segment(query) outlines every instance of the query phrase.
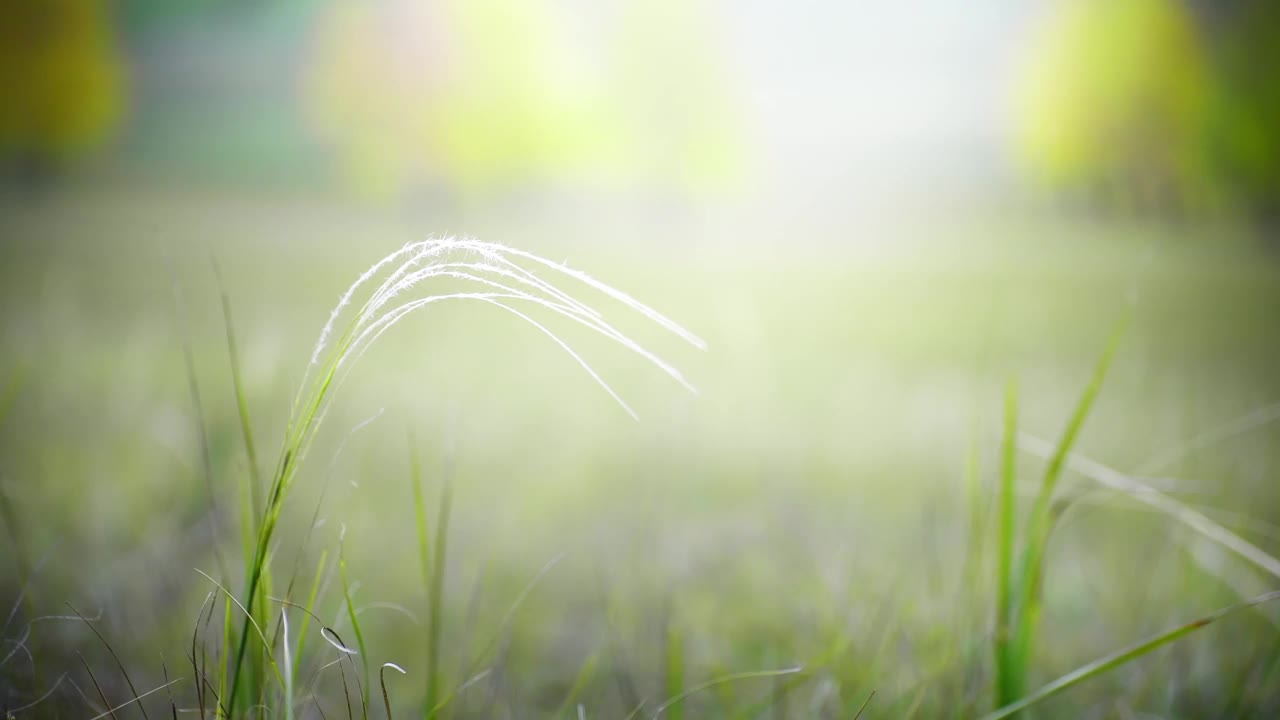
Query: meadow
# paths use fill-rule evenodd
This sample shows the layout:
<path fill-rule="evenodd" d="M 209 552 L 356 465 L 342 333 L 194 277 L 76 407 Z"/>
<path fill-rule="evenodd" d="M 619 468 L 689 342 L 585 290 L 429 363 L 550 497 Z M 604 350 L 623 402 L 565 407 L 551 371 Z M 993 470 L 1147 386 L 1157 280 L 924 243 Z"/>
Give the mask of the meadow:
<path fill-rule="evenodd" d="M 0 219 L 0 499 L 2 503 L 0 705 L 22 717 L 140 716 L 214 716 L 225 702 L 240 716 L 493 718 L 564 717 L 888 718 L 979 717 L 996 708 L 1016 673 L 1011 700 L 1120 649 L 1280 586 L 1266 564 L 1280 554 L 1280 256 L 1241 226 L 1085 219 L 1036 213 L 920 214 L 909 222 L 809 227 L 790 216 L 746 225 L 735 214 L 626 212 L 603 218 L 514 207 L 475 223 L 278 197 L 112 188 L 7 202 Z M 539 329 L 483 303 L 441 303 L 409 318 L 380 339 L 337 389 L 266 544 L 271 586 L 246 601 L 267 489 L 281 469 L 292 409 L 317 338 L 339 296 L 369 265 L 405 244 L 455 230 L 567 263 L 647 303 L 706 341 L 702 351 L 580 283 L 563 286 L 684 374 L 696 394 L 630 351 L 555 316 L 544 318 L 635 409 L 636 421 Z M 1035 704 L 1034 717 L 1276 717 L 1280 703 L 1280 602 L 1239 609 Z M 997 658 L 1000 621 L 1027 547 L 1043 552 L 1026 654 Z M 1097 477 L 1139 480 L 1162 497 L 1107 488 Z M 249 647 L 237 700 L 227 698 L 239 645 Z M 1051 458 L 1076 417 L 1081 420 L 1058 476 Z M 215 581 L 250 606 L 253 628 Z M 1093 382 L 1101 382 L 1086 416 L 1075 414 Z"/>

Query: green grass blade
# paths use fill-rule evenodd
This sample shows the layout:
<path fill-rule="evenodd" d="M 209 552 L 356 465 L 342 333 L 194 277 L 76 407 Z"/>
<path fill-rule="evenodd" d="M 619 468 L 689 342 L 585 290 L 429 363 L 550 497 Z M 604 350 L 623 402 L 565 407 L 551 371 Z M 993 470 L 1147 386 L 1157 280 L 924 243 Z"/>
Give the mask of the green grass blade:
<path fill-rule="evenodd" d="M 250 698 L 256 698 L 255 703 L 260 705 L 263 700 L 262 695 L 266 692 L 269 685 L 267 675 L 268 665 L 275 665 L 275 649 L 274 636 L 266 636 L 258 652 L 254 654 L 250 668 L 252 682 L 250 686 L 255 692 L 250 694 Z M 268 559 L 261 572 L 260 591 L 254 604 L 251 608 L 258 623 L 263 629 L 268 628 L 274 615 L 271 607 L 270 598 L 273 593 L 273 582 L 274 576 Z"/>
<path fill-rule="evenodd" d="M 998 501 L 999 533 L 998 537 L 996 625 L 994 638 L 996 667 L 996 706 L 1004 705 L 1020 696 L 1022 670 L 1014 665 L 1010 644 L 1013 621 L 1014 598 L 1013 565 L 1016 537 L 1015 498 L 1018 388 L 1015 381 L 1010 380 L 1006 387 L 1001 477 Z"/>
<path fill-rule="evenodd" d="M 671 697 L 659 705 L 652 716 L 655 720 L 665 714 L 668 719 L 678 717 L 677 712 L 682 702 L 689 697 L 697 693 L 717 686 L 721 684 L 753 679 L 770 678 L 804 672 L 802 667 L 793 667 L 777 670 L 753 671 L 737 673 L 719 677 L 690 687 Z"/>
<path fill-rule="evenodd" d="M 1014 614 L 1011 619 L 1010 650 L 1012 657 L 1010 661 L 1016 672 L 1019 668 L 1025 671 L 1029 664 L 1041 605 L 1039 595 L 1043 564 L 1053 524 L 1052 499 L 1068 458 L 1100 391 L 1127 324 L 1127 315 L 1117 326 L 1082 395 L 1047 466 L 1042 482 L 1027 522 L 1024 538 L 1023 561 L 1020 573 Z"/>
<path fill-rule="evenodd" d="M 871 691 L 853 716 L 852 720 L 859 720 L 867 708 L 870 704 L 876 693 L 874 689 Z"/>
<path fill-rule="evenodd" d="M 786 697 L 825 672 L 829 673 L 837 669 L 839 661 L 846 658 L 855 638 L 845 626 L 835 636 L 825 650 L 813 660 L 805 663 L 805 673 L 798 673 L 778 682 L 771 697 L 739 709 L 732 713 L 731 718 L 757 718 L 772 706 L 775 698 Z M 717 693 L 722 695 L 722 705 L 733 706 L 732 690 L 729 684 L 716 685 Z"/>
<path fill-rule="evenodd" d="M 490 668 L 477 673 L 464 682 L 443 699 L 436 705 L 428 709 L 426 716 L 427 720 L 437 717 L 446 707 L 467 690 L 486 678 L 492 673 L 492 669 Z"/>
<path fill-rule="evenodd" d="M 234 392 L 236 399 L 239 421 L 247 456 L 254 525 L 260 525 L 263 512 L 258 459 L 251 424 L 247 396 L 244 386 L 229 297 L 222 285 L 221 274 L 215 262 L 215 273 L 218 277 L 228 353 Z"/>
<path fill-rule="evenodd" d="M 361 658 L 363 679 L 361 686 L 361 695 L 362 709 L 367 710 L 368 706 L 370 686 L 370 679 L 369 658 L 355 608 L 351 597 L 345 559 L 345 553 L 340 544 L 339 555 L 339 569 L 347 612 L 354 633 Z"/>
<path fill-rule="evenodd" d="M 574 681 L 564 699 L 554 715 L 557 718 L 566 718 L 584 690 L 594 677 L 599 662 L 599 652 L 595 652 L 588 657 L 577 674 Z"/>
<path fill-rule="evenodd" d="M 1048 463 L 1028 521 L 1026 538 L 1027 543 L 1021 600 L 1026 603 L 1031 597 L 1037 581 L 1046 540 L 1051 528 L 1051 507 L 1053 496 L 1065 465 L 1096 399 L 1100 392 L 1114 356 L 1127 324 L 1127 317 L 1118 325 L 1097 364 L 1089 383 L 1084 390 L 1056 448 Z"/>
<path fill-rule="evenodd" d="M 307 633 L 324 573 L 327 559 L 327 550 L 322 549 L 311 588 L 304 609 L 305 611 L 299 628 L 297 644 L 293 656 L 300 661 L 302 657 L 306 642 Z M 295 664 L 295 682 L 297 669 Z"/>
<path fill-rule="evenodd" d="M 211 582 L 225 597 L 237 606 L 240 611 L 244 614 L 250 625 L 265 647 L 270 646 L 261 627 L 253 618 L 246 607 L 242 604 L 220 583 L 203 571 L 195 568 L 195 571 Z M 274 672 L 275 677 L 281 688 L 284 686 L 283 678 L 273 658 L 268 657 L 270 664 Z M 234 712 L 234 707 L 228 707 L 229 711 Z"/>
<path fill-rule="evenodd" d="M 253 561 L 255 545 L 255 533 L 257 526 L 252 498 L 253 490 L 250 480 L 246 477 L 245 481 L 238 485 L 238 492 L 240 504 L 240 533 L 242 560 L 246 567 L 250 566 Z"/>
<path fill-rule="evenodd" d="M 225 653 L 229 649 L 234 625 L 233 620 L 232 599 L 230 595 L 225 595 L 224 600 L 223 625 L 223 638 L 222 642 L 223 656 L 218 664 L 218 697 L 225 697 L 228 681 L 228 664 L 225 657 Z M 210 614 L 214 610 L 211 605 Z"/>
<path fill-rule="evenodd" d="M 425 589 L 429 594 L 431 583 L 431 567 L 430 542 L 426 517 L 426 508 L 422 485 L 421 468 L 414 438 L 410 434 L 409 443 L 411 472 L 410 476 L 411 488 L 414 505 L 420 564 Z"/>
<path fill-rule="evenodd" d="M 1265 603 L 1280 599 L 1280 589 L 1225 607 L 1196 620 L 1171 628 L 1128 647 L 1114 652 L 1077 668 L 1042 687 L 1030 695 L 986 715 L 982 720 L 999 720 L 1010 717 L 1027 708 L 1064 691 L 1075 685 L 1108 672 L 1229 615 Z"/>
<path fill-rule="evenodd" d="M 425 706 L 429 714 L 434 713 L 440 700 L 439 691 L 441 684 L 440 651 L 443 626 L 443 601 L 447 556 L 448 528 L 452 502 L 452 481 L 446 472 L 441 493 L 439 510 L 437 514 L 433 561 L 430 567 L 430 583 L 428 601 L 427 689 Z"/>
<path fill-rule="evenodd" d="M 1235 554 L 1276 578 L 1280 578 L 1280 558 L 1274 556 L 1195 509 L 1177 500 L 1135 477 L 1121 472 L 1078 453 L 1072 453 L 1068 460 L 1069 467 L 1083 476 L 1162 512 L 1186 526 L 1206 539 Z M 1053 446 L 1040 438 L 1023 433 L 1021 437 L 1023 450 L 1033 455 L 1047 457 Z"/>
<path fill-rule="evenodd" d="M 88 619 L 69 603 L 64 603 L 94 634 L 100 641 L 115 662 L 130 691 L 133 695 L 135 702 L 140 697 L 124 664 L 116 653 L 114 649 L 102 634 Z M 149 720 L 143 705 L 139 702 L 139 708 L 145 720 Z"/>
<path fill-rule="evenodd" d="M 567 556 L 563 552 L 550 559 L 532 576 L 509 606 L 480 652 L 473 660 L 473 666 L 469 669 L 474 670 L 476 664 L 486 659 L 498 646 L 503 637 L 509 634 L 513 625 L 518 612 L 532 592 L 547 574 Z"/>
<path fill-rule="evenodd" d="M 987 543 L 988 504 L 989 500 L 982 487 L 982 474 L 979 433 L 975 425 L 970 441 L 970 446 L 965 459 L 964 481 L 969 507 L 968 532 L 968 545 L 963 576 L 967 582 L 974 583 L 975 588 L 984 578 Z"/>
<path fill-rule="evenodd" d="M 679 703 L 686 695 L 684 688 L 684 674 L 683 637 L 675 623 L 669 620 L 665 640 L 665 670 L 664 687 L 665 693 L 670 700 L 659 707 L 654 716 L 655 718 L 665 710 L 669 710 L 668 717 L 672 720 L 680 720 L 683 716 L 683 706 Z"/>
<path fill-rule="evenodd" d="M 431 623 L 431 608 L 436 604 L 430 599 L 434 585 L 431 572 L 432 564 L 430 550 L 430 539 L 426 516 L 426 507 L 422 484 L 421 469 L 414 437 L 410 433 L 409 442 L 410 468 L 410 482 L 415 514 L 415 522 L 422 579 L 428 604 L 428 618 Z M 426 653 L 427 695 L 423 710 L 429 713 L 434 706 L 435 699 L 432 688 L 438 688 L 439 684 L 434 663 L 431 656 L 429 641 Z M 427 633 L 430 639 L 430 626 Z"/>

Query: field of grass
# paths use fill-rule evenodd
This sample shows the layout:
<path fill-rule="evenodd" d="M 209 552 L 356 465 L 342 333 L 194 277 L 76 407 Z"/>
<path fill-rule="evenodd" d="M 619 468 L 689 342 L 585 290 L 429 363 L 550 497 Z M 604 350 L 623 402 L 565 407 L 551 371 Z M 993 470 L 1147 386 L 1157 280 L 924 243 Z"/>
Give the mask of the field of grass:
<path fill-rule="evenodd" d="M 0 215 L 0 552 L 0 706 L 29 717 L 92 717 L 173 681 L 115 716 L 214 715 L 224 700 L 241 716 L 383 717 L 512 718 L 544 717 L 833 718 L 868 717 L 977 717 L 1108 654 L 1280 586 L 1266 564 L 1280 549 L 1280 257 L 1228 228 L 1163 228 L 1029 217 L 930 219 L 909 227 L 808 231 L 783 223 L 746 228 L 712 215 L 649 225 L 520 214 L 471 226 L 285 198 L 205 197 L 116 190 L 7 204 Z M 372 263 L 407 242 L 455 229 L 565 262 L 644 301 L 706 340 L 703 352 L 584 285 L 563 285 L 682 372 L 699 391 L 692 394 L 638 356 L 574 325 L 543 317 L 635 408 L 637 423 L 539 329 L 483 303 L 442 303 L 408 319 L 382 338 L 338 389 L 266 545 L 270 584 L 247 603 L 267 488 L 279 474 L 291 409 L 318 334 L 342 292 Z M 1031 708 L 1035 717 L 1276 717 L 1280 705 L 1280 603 L 1259 603 L 1084 680 Z M 1114 336 L 1114 356 L 1050 498 L 1042 494 L 1053 455 Z M 1026 652 L 997 654 L 1005 612 L 1030 614 Z M 1044 549 L 1039 582 L 1024 575 L 1025 548 Z M 1115 478 L 1161 491 L 1125 492 L 1104 485 Z M 251 606 L 258 628 L 213 583 Z M 230 356 L 222 295 L 233 319 L 235 359 Z"/>

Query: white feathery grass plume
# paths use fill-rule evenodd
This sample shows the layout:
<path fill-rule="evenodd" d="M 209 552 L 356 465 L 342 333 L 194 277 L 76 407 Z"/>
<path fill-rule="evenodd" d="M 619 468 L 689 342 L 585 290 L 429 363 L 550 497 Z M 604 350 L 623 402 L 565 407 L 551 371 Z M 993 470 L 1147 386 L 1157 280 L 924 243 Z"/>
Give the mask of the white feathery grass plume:
<path fill-rule="evenodd" d="M 306 427 L 315 427 L 324 414 L 328 392 L 340 385 L 354 364 L 381 335 L 411 313 L 439 300 L 468 299 L 494 305 L 521 318 L 548 336 L 570 355 L 627 413 L 635 417 L 635 412 L 593 367 L 562 338 L 533 316 L 512 306 L 511 302 L 526 303 L 562 316 L 613 341 L 642 357 L 693 393 L 697 391 L 677 369 L 607 322 L 601 312 L 537 273 L 539 269 L 582 283 L 659 325 L 698 348 L 706 349 L 704 341 L 672 320 L 629 295 L 578 270 L 531 253 L 473 239 L 431 238 L 408 244 L 382 258 L 357 278 L 341 297 L 323 327 L 295 403 L 296 415 L 305 395 L 310 397 L 311 418 L 295 428 L 301 445 L 306 446 Z M 477 292 L 462 291 L 420 295 L 396 304 L 397 298 L 415 294 L 430 280 L 448 278 L 478 285 Z M 356 302 L 361 289 L 386 273 L 340 332 L 341 319 Z M 322 367 L 320 378 L 312 378 L 313 367 Z"/>
<path fill-rule="evenodd" d="M 272 537 L 284 502 L 297 471 L 323 421 L 335 391 L 366 351 L 388 330 L 411 313 L 442 300 L 471 300 L 493 305 L 524 320 L 556 343 L 634 419 L 636 413 L 578 351 L 528 310 L 540 310 L 559 315 L 622 346 L 644 359 L 692 392 L 697 391 L 678 370 L 606 321 L 603 313 L 562 288 L 558 282 L 568 278 L 602 294 L 703 350 L 707 345 L 701 338 L 634 298 L 582 272 L 530 253 L 472 239 L 433 238 L 408 244 L 377 261 L 344 292 L 323 326 L 295 398 L 282 451 L 268 494 L 268 501 L 258 538 L 247 597 L 254 598 L 263 563 L 269 558 Z M 447 279 L 472 285 L 471 289 L 424 292 L 431 280 Z M 242 658 L 249 633 L 247 624 L 242 633 L 238 658 Z M 360 292 L 376 282 L 376 288 Z"/>
<path fill-rule="evenodd" d="M 318 364 L 320 355 L 332 333 L 338 317 L 350 302 L 355 292 L 381 269 L 396 259 L 421 246 L 435 241 L 429 239 L 415 243 L 411 243 L 388 255 L 377 262 L 361 275 L 357 279 L 340 298 L 338 303 L 333 309 L 328 320 L 323 328 L 312 355 L 311 364 Z"/>
<path fill-rule="evenodd" d="M 706 342 L 677 323 L 625 293 L 595 279 L 585 273 L 527 252 L 502 246 L 494 246 L 511 255 L 538 263 L 575 279 L 610 297 L 636 311 L 698 348 L 706 350 Z"/>
<path fill-rule="evenodd" d="M 444 263 L 413 274 L 415 283 L 430 277 L 448 277 L 471 281 L 499 291 L 506 297 L 532 302 L 568 318 L 615 341 L 649 361 L 690 391 L 697 392 L 679 371 L 620 332 L 603 320 L 598 314 L 577 311 L 576 307 L 544 298 L 471 272 L 465 272 L 454 268 L 492 273 L 530 285 L 528 280 L 495 267 L 473 263 Z M 365 329 L 352 342 L 349 352 L 339 363 L 340 369 L 350 357 L 353 363 L 362 353 L 364 349 L 380 332 L 373 333 L 387 323 L 395 323 L 402 315 L 397 311 L 413 304 L 407 303 L 384 314 L 376 321 L 364 324 Z"/>

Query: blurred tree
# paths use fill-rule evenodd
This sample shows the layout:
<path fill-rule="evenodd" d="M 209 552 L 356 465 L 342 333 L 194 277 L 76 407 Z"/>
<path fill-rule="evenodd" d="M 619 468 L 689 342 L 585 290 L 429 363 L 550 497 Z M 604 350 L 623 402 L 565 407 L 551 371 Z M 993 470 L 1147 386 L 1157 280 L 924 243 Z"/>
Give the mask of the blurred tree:
<path fill-rule="evenodd" d="M 1193 7 L 1178 0 L 1058 0 L 1041 27 L 1017 88 L 1015 144 L 1020 163 L 1034 181 L 1053 190 L 1094 197 L 1106 208 L 1181 212 L 1241 208 L 1252 212 L 1273 211 L 1280 205 L 1280 85 L 1274 75 L 1280 64 L 1280 8 L 1266 0 L 1236 0 Z"/>
<path fill-rule="evenodd" d="M 1099 193 L 1109 204 L 1161 205 L 1202 201 L 1206 169 L 1200 142 L 1206 120 L 1208 66 L 1191 17 L 1175 0 L 1059 0 L 1034 40 L 1032 55 L 1018 86 L 1016 140 L 1021 162 L 1035 180 L 1052 188 Z"/>
<path fill-rule="evenodd" d="M 0 4 L 0 158 L 27 173 L 44 172 L 102 143 L 117 125 L 121 114 L 124 72 L 104 0 L 19 0 Z"/>
<path fill-rule="evenodd" d="M 1212 10 L 1216 13 L 1208 24 L 1209 35 L 1217 62 L 1217 71 L 1204 146 L 1223 191 L 1250 209 L 1272 220 L 1280 219 L 1280 62 L 1280 4 L 1267 0 L 1240 0 L 1225 2 L 1219 1 Z"/>
<path fill-rule="evenodd" d="M 361 190 L 382 195 L 394 194 L 415 183 L 442 179 L 466 193 L 536 181 L 573 164 L 590 136 L 590 123 L 556 79 L 556 45 L 548 12 L 537 0 L 458 0 L 446 3 L 391 0 L 384 2 L 334 2 L 322 16 L 309 92 L 318 128 L 337 148 L 347 175 Z"/>
<path fill-rule="evenodd" d="M 574 55 L 592 50 L 562 36 L 565 25 L 545 0 L 448 0 L 431 4 L 415 0 L 336 0 L 321 15 L 307 92 L 318 131 L 334 145 L 347 178 L 367 193 L 393 196 L 419 183 L 438 182 L 468 197 L 514 188 L 578 182 L 676 184 L 682 189 L 704 186 L 731 167 L 732 135 L 713 55 L 706 49 L 705 16 L 700 21 L 696 2 L 635 2 L 626 10 L 619 41 L 608 45 L 604 62 Z"/>

